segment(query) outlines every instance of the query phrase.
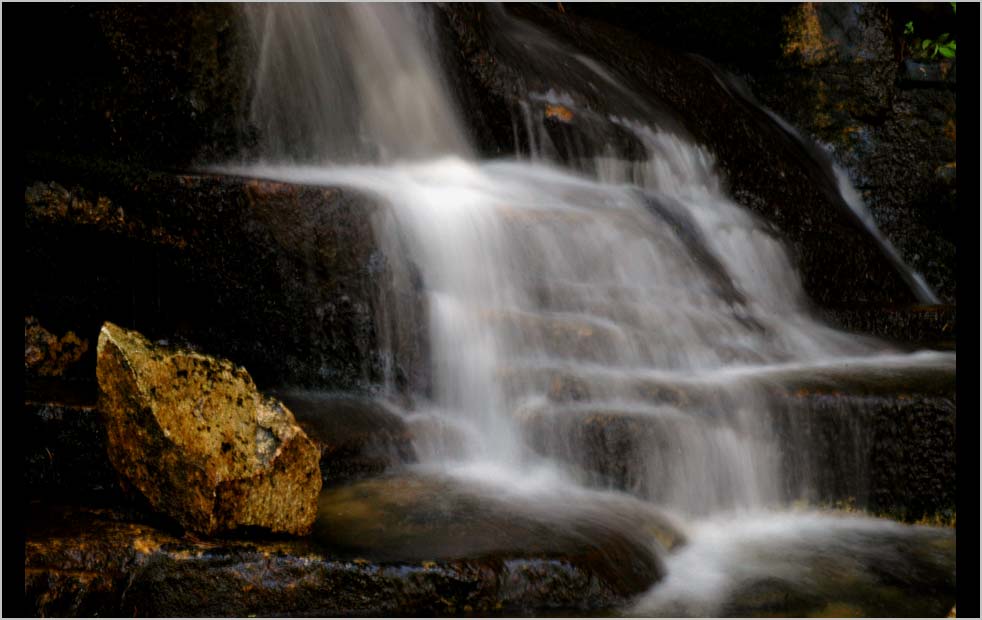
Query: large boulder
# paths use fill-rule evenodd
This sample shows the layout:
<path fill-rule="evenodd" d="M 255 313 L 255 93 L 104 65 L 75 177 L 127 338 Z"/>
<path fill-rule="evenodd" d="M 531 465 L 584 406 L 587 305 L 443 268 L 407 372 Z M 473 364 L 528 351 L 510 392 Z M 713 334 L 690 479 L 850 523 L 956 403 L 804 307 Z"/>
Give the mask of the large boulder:
<path fill-rule="evenodd" d="M 187 529 L 208 534 L 244 526 L 260 526 L 276 532 L 307 534 L 313 525 L 321 482 L 318 466 L 319 452 L 281 403 L 258 392 L 248 372 L 226 360 L 213 358 L 193 351 L 154 345 L 141 335 L 107 322 L 100 332 L 97 349 L 97 375 L 99 386 L 99 404 L 107 429 L 107 449 L 111 464 L 159 510 L 170 515 Z"/>

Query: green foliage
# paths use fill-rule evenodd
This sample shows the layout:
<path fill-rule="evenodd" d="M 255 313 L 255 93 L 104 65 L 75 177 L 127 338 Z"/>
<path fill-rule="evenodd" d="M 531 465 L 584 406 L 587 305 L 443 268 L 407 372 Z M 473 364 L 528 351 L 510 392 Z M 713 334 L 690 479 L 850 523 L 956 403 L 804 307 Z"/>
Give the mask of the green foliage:
<path fill-rule="evenodd" d="M 950 59 L 954 59 L 956 55 L 956 41 L 952 39 L 950 33 L 943 33 L 934 39 L 928 38 L 924 38 L 919 40 L 913 39 L 914 35 L 914 26 L 913 21 L 908 21 L 905 25 L 903 35 L 908 39 L 912 39 L 910 47 L 916 55 L 922 58 L 927 58 L 934 59 L 940 56 Z M 953 13 L 956 13 L 956 2 L 950 2 Z"/>
<path fill-rule="evenodd" d="M 936 39 L 924 39 L 921 44 L 921 50 L 926 53 L 929 53 L 931 58 L 936 58 L 939 54 L 947 59 L 955 58 L 956 52 L 956 42 L 953 40 L 949 40 L 950 34 L 944 33 Z"/>

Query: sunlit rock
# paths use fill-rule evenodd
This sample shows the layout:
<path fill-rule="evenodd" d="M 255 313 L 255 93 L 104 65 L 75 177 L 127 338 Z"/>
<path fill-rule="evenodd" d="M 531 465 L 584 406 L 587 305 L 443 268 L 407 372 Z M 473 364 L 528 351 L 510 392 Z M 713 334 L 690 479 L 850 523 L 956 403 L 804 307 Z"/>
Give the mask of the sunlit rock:
<path fill-rule="evenodd" d="M 107 427 L 108 454 L 116 470 L 145 495 L 153 507 L 175 518 L 185 528 L 207 534 L 243 526 L 259 526 L 278 532 L 306 534 L 316 517 L 316 499 L 321 487 L 316 446 L 296 424 L 292 413 L 277 401 L 259 393 L 246 370 L 228 361 L 188 351 L 155 346 L 139 334 L 106 322 L 101 331 L 98 344 L 99 405 Z"/>

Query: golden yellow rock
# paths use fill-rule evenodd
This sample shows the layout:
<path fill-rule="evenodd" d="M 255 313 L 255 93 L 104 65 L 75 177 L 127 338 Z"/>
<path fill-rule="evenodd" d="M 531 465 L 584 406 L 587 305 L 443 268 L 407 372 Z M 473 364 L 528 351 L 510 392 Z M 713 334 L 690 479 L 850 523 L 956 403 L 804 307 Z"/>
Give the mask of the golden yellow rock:
<path fill-rule="evenodd" d="M 545 109 L 545 116 L 548 118 L 553 118 L 566 123 L 572 122 L 573 114 L 569 109 L 564 106 L 556 104 L 558 105 L 547 105 Z"/>
<path fill-rule="evenodd" d="M 111 464 L 159 510 L 173 517 L 187 529 L 208 535 L 250 525 L 300 535 L 309 533 L 317 514 L 317 500 L 321 485 L 318 449 L 296 423 L 293 414 L 280 402 L 259 393 L 247 371 L 228 361 L 190 351 L 154 345 L 140 334 L 106 322 L 101 329 L 97 347 L 97 372 L 100 410 L 107 428 L 107 449 Z"/>

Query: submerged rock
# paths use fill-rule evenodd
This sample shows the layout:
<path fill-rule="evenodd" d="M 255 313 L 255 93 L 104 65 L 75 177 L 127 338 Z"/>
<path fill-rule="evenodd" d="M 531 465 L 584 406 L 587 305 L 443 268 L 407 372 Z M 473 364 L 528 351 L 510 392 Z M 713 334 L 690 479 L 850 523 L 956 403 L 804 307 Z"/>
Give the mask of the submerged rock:
<path fill-rule="evenodd" d="M 955 529 L 900 525 L 886 520 L 862 518 L 850 514 L 795 512 L 758 513 L 748 517 L 726 517 L 693 524 L 692 544 L 670 561 L 670 577 L 639 600 L 630 615 L 659 617 L 941 617 L 950 609 L 955 597 Z"/>
<path fill-rule="evenodd" d="M 478 585 L 442 611 L 486 611 L 500 609 L 526 613 L 538 608 L 579 609 L 610 608 L 640 594 L 665 575 L 662 553 L 684 544 L 683 535 L 660 513 L 650 505 L 624 495 L 569 489 L 570 495 L 550 488 L 532 495 L 499 483 L 476 479 L 460 479 L 422 472 L 372 479 L 322 493 L 314 538 L 347 557 L 362 558 L 371 562 L 406 563 L 437 567 L 444 563 L 475 567 Z"/>
<path fill-rule="evenodd" d="M 137 332 L 126 330 L 107 322 L 102 328 L 98 343 L 97 375 L 99 384 L 99 408 L 106 422 L 108 455 L 115 469 L 146 496 L 152 506 L 176 519 L 184 528 L 210 534 L 243 526 L 260 526 L 276 532 L 306 534 L 316 518 L 315 502 L 321 487 L 316 446 L 297 425 L 291 412 L 277 401 L 259 393 L 246 370 L 229 362 L 189 351 L 154 346 Z"/>
<path fill-rule="evenodd" d="M 503 558 L 536 555 L 565 558 L 574 563 L 585 562 L 595 570 L 604 571 L 609 587 L 623 595 L 662 576 L 661 560 L 651 550 L 656 539 L 665 550 L 673 550 L 684 544 L 684 538 L 677 528 L 651 505 L 620 494 L 568 489 L 572 495 L 545 489 L 531 501 L 529 495 L 489 481 L 459 479 L 430 474 L 409 473 L 372 479 L 324 492 L 320 499 L 320 515 L 314 529 L 315 537 L 332 547 L 358 556 L 387 561 L 412 561 L 492 556 Z"/>

